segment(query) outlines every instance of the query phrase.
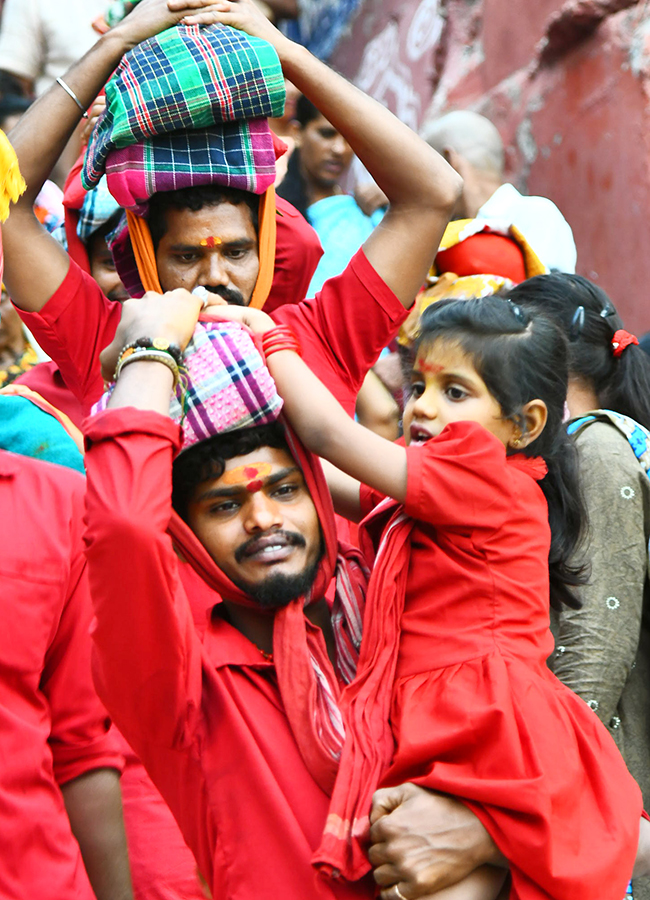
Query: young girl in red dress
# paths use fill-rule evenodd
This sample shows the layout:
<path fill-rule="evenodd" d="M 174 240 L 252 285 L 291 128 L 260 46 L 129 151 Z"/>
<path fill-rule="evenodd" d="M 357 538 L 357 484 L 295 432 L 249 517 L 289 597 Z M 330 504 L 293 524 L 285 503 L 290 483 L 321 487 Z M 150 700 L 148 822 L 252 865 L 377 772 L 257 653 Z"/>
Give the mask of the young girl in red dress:
<path fill-rule="evenodd" d="M 332 477 L 335 505 L 348 516 L 366 514 L 360 533 L 376 559 L 369 586 L 358 674 L 341 698 L 346 738 L 324 838 L 314 861 L 329 873 L 355 880 L 370 868 L 365 851 L 372 794 L 376 788 L 408 781 L 461 798 L 476 813 L 511 866 L 510 897 L 531 900 L 621 900 L 633 870 L 639 835 L 642 798 L 608 732 L 587 705 L 554 677 L 545 664 L 554 647 L 549 628 L 549 603 L 576 605 L 570 589 L 586 576 L 567 564 L 582 534 L 583 518 L 574 455 L 562 422 L 567 383 L 566 342 L 556 327 L 541 316 L 533 319 L 505 299 L 487 299 L 436 303 L 423 313 L 404 420 L 405 446 L 390 443 L 354 423 L 290 348 L 296 343 L 257 310 L 234 313 L 264 335 L 269 368 L 285 401 L 286 414 L 305 445 L 348 474 Z M 399 882 L 381 896 L 402 898 Z"/>

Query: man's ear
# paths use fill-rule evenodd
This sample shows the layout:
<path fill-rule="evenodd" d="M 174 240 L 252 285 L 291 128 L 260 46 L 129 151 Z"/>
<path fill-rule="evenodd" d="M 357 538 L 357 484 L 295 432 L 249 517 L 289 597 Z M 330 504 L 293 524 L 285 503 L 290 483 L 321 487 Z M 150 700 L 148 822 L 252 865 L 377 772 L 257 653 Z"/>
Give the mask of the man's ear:
<path fill-rule="evenodd" d="M 521 434 L 519 447 L 524 447 L 529 445 L 539 437 L 543 430 L 546 424 L 548 416 L 547 406 L 541 399 L 535 399 L 525 404 L 522 410 L 522 418 L 525 424 L 525 429 Z"/>
<path fill-rule="evenodd" d="M 466 164 L 464 159 L 457 151 L 450 147 L 445 147 L 442 154 L 446 161 L 462 176 L 463 172 L 466 168 Z"/>

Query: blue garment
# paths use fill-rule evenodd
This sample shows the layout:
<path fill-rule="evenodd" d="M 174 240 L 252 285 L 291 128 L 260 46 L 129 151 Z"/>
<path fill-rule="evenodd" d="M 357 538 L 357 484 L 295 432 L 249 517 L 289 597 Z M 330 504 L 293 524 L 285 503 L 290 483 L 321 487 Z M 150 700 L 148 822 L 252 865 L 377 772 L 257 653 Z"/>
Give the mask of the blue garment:
<path fill-rule="evenodd" d="M 637 459 L 650 478 L 650 432 L 632 418 L 611 410 L 600 409 L 572 421 L 568 424 L 567 429 L 569 436 L 574 435 L 586 425 L 597 420 L 606 421 L 615 426 L 627 439 Z"/>
<path fill-rule="evenodd" d="M 58 420 L 24 397 L 0 394 L 0 448 L 17 454 L 65 466 L 85 474 L 83 457 L 73 440 Z"/>
<path fill-rule="evenodd" d="M 280 30 L 289 38 L 303 45 L 313 54 L 323 61 L 327 61 L 337 46 L 340 38 L 352 16 L 359 6 L 362 0 L 299 0 L 298 5 L 299 11 L 298 18 L 294 20 L 283 20 L 280 24 Z"/>
<path fill-rule="evenodd" d="M 326 280 L 342 273 L 351 259 L 386 213 L 382 208 L 369 217 L 364 214 L 352 195 L 340 194 L 317 201 L 307 208 L 307 218 L 318 234 L 324 252 L 310 283 L 307 295 L 311 297 L 320 290 Z"/>

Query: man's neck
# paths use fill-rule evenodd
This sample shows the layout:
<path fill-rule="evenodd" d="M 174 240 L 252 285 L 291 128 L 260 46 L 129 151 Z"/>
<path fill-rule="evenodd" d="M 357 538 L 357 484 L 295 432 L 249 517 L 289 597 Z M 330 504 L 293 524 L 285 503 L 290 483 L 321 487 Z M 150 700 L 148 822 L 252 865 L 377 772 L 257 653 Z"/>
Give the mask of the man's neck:
<path fill-rule="evenodd" d="M 223 600 L 223 609 L 230 624 L 240 632 L 260 649 L 264 654 L 273 654 L 273 626 L 274 618 L 266 612 L 237 604 L 231 601 Z M 305 608 L 305 614 L 310 622 L 322 630 L 328 654 L 333 665 L 335 661 L 335 644 L 329 607 L 325 599 L 321 599 Z"/>
<path fill-rule="evenodd" d="M 588 385 L 578 379 L 570 378 L 567 393 L 567 405 L 572 418 L 577 418 L 599 407 L 598 397 L 592 385 Z"/>

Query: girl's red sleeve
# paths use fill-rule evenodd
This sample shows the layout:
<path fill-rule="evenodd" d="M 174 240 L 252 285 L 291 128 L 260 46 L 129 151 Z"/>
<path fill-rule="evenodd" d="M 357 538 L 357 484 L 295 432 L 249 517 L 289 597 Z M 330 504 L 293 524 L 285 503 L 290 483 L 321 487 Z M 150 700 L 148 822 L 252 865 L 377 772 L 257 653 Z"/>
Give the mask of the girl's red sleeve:
<path fill-rule="evenodd" d="M 440 434 L 423 445 L 407 447 L 407 492 L 405 507 L 407 514 L 418 520 L 438 526 L 470 531 L 478 528 L 492 530 L 500 525 L 507 516 L 511 505 L 514 473 L 507 469 L 505 446 L 481 425 L 473 422 L 454 422 L 444 428 Z"/>

